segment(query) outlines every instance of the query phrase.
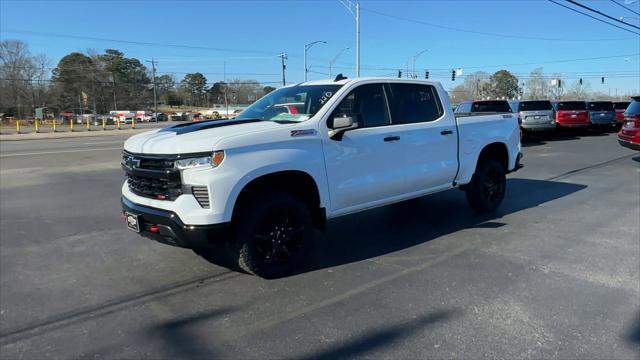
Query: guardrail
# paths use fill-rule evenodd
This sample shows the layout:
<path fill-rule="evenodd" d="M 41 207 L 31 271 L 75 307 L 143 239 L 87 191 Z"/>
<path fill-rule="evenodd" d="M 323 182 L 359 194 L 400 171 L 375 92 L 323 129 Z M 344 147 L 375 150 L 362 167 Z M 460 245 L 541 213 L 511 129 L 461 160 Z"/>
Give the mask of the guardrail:
<path fill-rule="evenodd" d="M 97 121 L 92 121 L 87 118 L 86 122 L 78 123 L 71 121 L 65 124 L 60 124 L 56 121 L 44 122 L 40 120 L 15 120 L 15 125 L 4 125 L 0 127 L 1 130 L 11 129 L 11 134 L 55 133 L 62 132 L 100 131 L 134 129 L 138 128 L 139 122 L 134 119 L 129 124 L 122 121 L 117 121 L 114 123 L 110 124 L 104 119 Z M 156 123 L 148 123 L 156 125 Z M 3 134 L 8 133 L 3 131 Z"/>

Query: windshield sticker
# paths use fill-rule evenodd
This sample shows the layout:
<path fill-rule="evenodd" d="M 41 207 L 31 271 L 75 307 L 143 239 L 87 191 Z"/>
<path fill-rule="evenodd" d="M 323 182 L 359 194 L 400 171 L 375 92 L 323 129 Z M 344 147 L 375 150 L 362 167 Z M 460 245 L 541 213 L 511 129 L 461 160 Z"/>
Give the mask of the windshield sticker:
<path fill-rule="evenodd" d="M 327 90 L 319 100 L 320 104 L 323 105 L 333 96 L 333 92 L 328 91 Z"/>

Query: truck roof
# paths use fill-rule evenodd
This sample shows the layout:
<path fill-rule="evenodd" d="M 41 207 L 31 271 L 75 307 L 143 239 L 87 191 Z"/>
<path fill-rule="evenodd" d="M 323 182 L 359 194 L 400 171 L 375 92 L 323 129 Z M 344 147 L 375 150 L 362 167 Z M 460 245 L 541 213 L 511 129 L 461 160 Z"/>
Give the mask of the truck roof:
<path fill-rule="evenodd" d="M 352 83 L 362 82 L 366 81 L 395 82 L 421 83 L 432 85 L 439 84 L 435 81 L 416 79 L 397 78 L 389 77 L 362 77 L 358 78 L 350 78 L 337 81 L 334 81 L 330 79 L 326 79 L 309 81 L 289 86 L 302 85 L 344 85 Z"/>

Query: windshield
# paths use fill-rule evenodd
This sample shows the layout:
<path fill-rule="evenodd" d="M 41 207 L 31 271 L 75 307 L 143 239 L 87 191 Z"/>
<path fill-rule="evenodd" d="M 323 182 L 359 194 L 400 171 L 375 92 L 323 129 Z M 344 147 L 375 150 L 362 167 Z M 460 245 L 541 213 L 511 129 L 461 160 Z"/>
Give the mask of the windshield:
<path fill-rule="evenodd" d="M 613 104 L 610 102 L 590 102 L 589 104 L 588 102 L 588 107 L 589 111 L 613 111 Z"/>
<path fill-rule="evenodd" d="M 512 112 L 511 108 L 506 100 L 501 101 L 490 101 L 474 102 L 472 108 L 472 112 Z"/>
<path fill-rule="evenodd" d="M 614 105 L 614 109 L 619 110 L 626 110 L 627 108 L 630 104 L 630 102 L 615 102 Z"/>
<path fill-rule="evenodd" d="M 306 85 L 304 86 L 296 86 L 281 88 L 266 95 L 250 106 L 237 116 L 236 119 L 256 119 L 274 121 L 290 121 L 299 122 L 307 120 L 316 114 L 327 102 L 343 85 Z"/>
<path fill-rule="evenodd" d="M 535 111 L 552 110 L 552 106 L 550 101 L 522 101 L 524 102 L 520 102 L 518 111 Z"/>
<path fill-rule="evenodd" d="M 558 102 L 557 105 L 557 110 L 586 110 L 586 103 L 581 101 L 571 101 L 569 102 Z"/>

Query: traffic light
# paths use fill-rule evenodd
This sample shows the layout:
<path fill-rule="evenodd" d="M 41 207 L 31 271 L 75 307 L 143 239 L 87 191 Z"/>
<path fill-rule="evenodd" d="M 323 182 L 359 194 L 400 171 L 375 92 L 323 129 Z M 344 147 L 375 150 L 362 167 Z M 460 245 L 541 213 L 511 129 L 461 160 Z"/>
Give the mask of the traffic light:
<path fill-rule="evenodd" d="M 563 80 L 559 79 L 557 81 L 558 88 L 561 88 L 562 86 L 562 81 Z"/>
<path fill-rule="evenodd" d="M 398 78 L 402 78 L 402 71 L 400 70 L 398 70 Z"/>
<path fill-rule="evenodd" d="M 429 75 L 431 73 L 427 70 L 425 70 L 425 79 L 429 79 Z"/>
<path fill-rule="evenodd" d="M 452 70 L 451 80 L 454 81 L 455 81 L 456 74 L 456 70 L 454 70 L 456 69 Z"/>
<path fill-rule="evenodd" d="M 581 77 L 579 80 L 579 84 L 582 85 L 583 85 L 583 80 Z"/>
<path fill-rule="evenodd" d="M 603 77 L 601 77 L 601 83 L 604 84 L 605 80 L 605 78 Z"/>

